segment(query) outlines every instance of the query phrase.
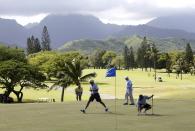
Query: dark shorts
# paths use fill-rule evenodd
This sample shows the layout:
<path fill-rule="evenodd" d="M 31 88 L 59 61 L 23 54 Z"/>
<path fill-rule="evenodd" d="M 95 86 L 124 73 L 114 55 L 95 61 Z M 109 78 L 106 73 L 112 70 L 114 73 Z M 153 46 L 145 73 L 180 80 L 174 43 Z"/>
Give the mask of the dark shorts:
<path fill-rule="evenodd" d="M 97 102 L 101 102 L 101 99 L 99 93 L 94 93 L 96 94 L 91 94 L 90 99 L 89 97 L 89 101 L 93 102 L 94 100 L 94 98 Z"/>
<path fill-rule="evenodd" d="M 151 109 L 151 105 L 146 103 L 145 105 L 139 105 L 139 107 L 142 111 L 142 109 L 148 109 L 146 110 Z"/>
<path fill-rule="evenodd" d="M 80 92 L 76 93 L 76 95 L 81 96 L 82 94 L 83 93 Z"/>

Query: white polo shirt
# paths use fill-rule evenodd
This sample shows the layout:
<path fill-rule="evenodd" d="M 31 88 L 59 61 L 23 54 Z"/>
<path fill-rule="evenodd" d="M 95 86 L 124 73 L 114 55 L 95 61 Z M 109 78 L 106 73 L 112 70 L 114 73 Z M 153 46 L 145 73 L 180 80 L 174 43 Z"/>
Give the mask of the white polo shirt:
<path fill-rule="evenodd" d="M 90 86 L 91 94 L 99 93 L 98 92 L 99 88 L 98 87 L 95 83 L 94 84 Z"/>

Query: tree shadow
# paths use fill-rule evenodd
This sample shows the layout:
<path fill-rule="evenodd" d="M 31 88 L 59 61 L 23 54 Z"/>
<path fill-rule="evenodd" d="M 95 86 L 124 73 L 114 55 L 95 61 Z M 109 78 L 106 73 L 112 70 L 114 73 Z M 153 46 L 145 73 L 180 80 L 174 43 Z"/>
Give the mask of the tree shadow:
<path fill-rule="evenodd" d="M 135 88 L 145 89 L 148 88 L 155 88 L 153 87 L 132 87 Z"/>
<path fill-rule="evenodd" d="M 109 83 L 100 82 L 96 82 L 97 85 L 109 85 Z M 83 85 L 89 85 L 89 83 L 87 82 L 82 82 Z"/>

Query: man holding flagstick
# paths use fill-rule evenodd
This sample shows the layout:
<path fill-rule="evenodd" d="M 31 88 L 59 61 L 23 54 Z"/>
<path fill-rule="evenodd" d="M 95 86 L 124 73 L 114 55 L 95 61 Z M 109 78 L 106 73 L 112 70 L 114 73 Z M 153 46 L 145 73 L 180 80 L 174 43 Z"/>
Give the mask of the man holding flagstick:
<path fill-rule="evenodd" d="M 149 96 L 145 96 L 141 94 L 140 93 L 137 104 L 138 108 L 138 114 L 139 116 L 143 108 L 144 109 L 145 109 L 144 113 L 146 114 L 146 111 L 151 109 L 152 107 L 152 116 L 153 114 L 153 99 L 154 95 Z M 152 105 L 148 104 L 146 101 L 150 99 L 152 98 Z"/>

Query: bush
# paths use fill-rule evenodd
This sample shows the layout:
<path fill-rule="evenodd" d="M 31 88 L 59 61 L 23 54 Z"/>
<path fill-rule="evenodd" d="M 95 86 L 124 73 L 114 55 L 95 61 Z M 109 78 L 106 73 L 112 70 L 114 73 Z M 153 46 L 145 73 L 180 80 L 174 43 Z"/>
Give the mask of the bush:
<path fill-rule="evenodd" d="M 7 96 L 4 94 L 0 94 L 0 103 L 13 103 L 14 101 L 12 97 Z"/>

